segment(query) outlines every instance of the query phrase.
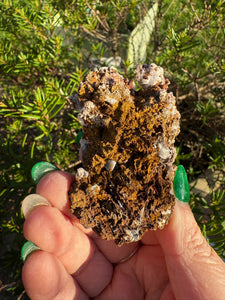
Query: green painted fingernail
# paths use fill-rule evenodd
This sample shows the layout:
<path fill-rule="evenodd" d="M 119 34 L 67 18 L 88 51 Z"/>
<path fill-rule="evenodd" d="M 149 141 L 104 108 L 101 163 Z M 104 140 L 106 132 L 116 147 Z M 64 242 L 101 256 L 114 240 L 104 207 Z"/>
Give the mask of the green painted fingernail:
<path fill-rule="evenodd" d="M 24 262 L 25 262 L 28 256 L 32 253 L 38 250 L 40 250 L 40 248 L 36 245 L 30 241 L 27 241 L 27 243 L 26 241 L 22 247 L 21 252 L 21 257 L 23 261 Z"/>
<path fill-rule="evenodd" d="M 59 170 L 58 168 L 50 163 L 46 162 L 38 162 L 32 167 L 31 174 L 33 181 L 37 184 L 41 178 L 42 177 L 46 174 L 53 171 L 58 170 Z"/>
<path fill-rule="evenodd" d="M 187 175 L 185 169 L 182 165 L 179 165 L 175 173 L 174 180 L 174 191 L 175 197 L 179 200 L 183 202 L 189 202 L 190 197 L 190 193 L 188 180 Z"/>
<path fill-rule="evenodd" d="M 82 131 L 78 133 L 76 137 L 76 141 L 79 147 L 80 147 L 80 141 L 84 133 Z"/>

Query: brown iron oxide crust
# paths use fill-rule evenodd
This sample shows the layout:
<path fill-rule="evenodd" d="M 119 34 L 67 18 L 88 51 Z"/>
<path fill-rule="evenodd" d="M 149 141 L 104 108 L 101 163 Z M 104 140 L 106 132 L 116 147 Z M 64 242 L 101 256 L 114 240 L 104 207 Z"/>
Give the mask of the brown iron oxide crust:
<path fill-rule="evenodd" d="M 173 192 L 173 181 L 175 168 L 173 164 L 176 154 L 174 146 L 175 137 L 179 134 L 179 123 L 180 115 L 175 106 L 175 99 L 172 93 L 166 93 L 169 82 L 163 75 L 163 69 L 154 64 L 138 66 L 135 71 L 135 79 L 139 85 L 139 89 L 135 88 L 134 82 L 128 82 L 112 67 L 105 67 L 90 73 L 80 85 L 78 94 L 72 98 L 79 113 L 78 117 L 84 133 L 81 140 L 80 157 L 82 161 L 82 168 L 77 169 L 76 178 L 69 192 L 69 196 L 71 203 L 71 210 L 85 227 L 90 227 L 104 239 L 109 240 L 114 239 L 119 246 L 126 243 L 140 240 L 144 233 L 148 230 L 162 229 L 168 222 L 173 210 L 175 199 Z"/>

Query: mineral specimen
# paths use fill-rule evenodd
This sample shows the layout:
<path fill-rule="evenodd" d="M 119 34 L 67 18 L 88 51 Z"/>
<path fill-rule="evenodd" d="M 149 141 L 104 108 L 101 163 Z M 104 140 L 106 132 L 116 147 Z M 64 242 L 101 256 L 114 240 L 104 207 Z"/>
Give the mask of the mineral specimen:
<path fill-rule="evenodd" d="M 179 123 L 180 115 L 176 108 L 174 94 L 166 92 L 170 80 L 165 79 L 161 67 L 152 64 L 138 66 L 135 71 L 136 88 L 134 83 L 124 79 L 114 67 L 103 67 L 88 74 L 84 81 L 80 85 L 78 95 L 71 97 L 79 113 L 78 118 L 82 126 L 83 135 L 80 141 L 80 158 L 83 166 L 77 169 L 74 182 L 69 192 L 72 212 L 76 215 L 82 225 L 90 227 L 103 238 L 109 240 L 113 238 L 118 245 L 139 240 L 147 230 L 162 229 L 168 222 L 173 210 L 175 199 L 173 192 L 173 181 L 175 169 L 173 165 L 176 154 L 174 146 L 175 137 L 179 134 Z"/>

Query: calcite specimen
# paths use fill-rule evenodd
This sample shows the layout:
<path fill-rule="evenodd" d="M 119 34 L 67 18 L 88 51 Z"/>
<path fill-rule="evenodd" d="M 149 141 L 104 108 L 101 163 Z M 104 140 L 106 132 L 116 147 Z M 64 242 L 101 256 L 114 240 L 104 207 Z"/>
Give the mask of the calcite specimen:
<path fill-rule="evenodd" d="M 176 108 L 174 94 L 166 92 L 169 82 L 164 76 L 162 68 L 152 64 L 138 66 L 135 71 L 135 82 L 126 80 L 112 67 L 104 67 L 90 73 L 80 85 L 78 94 L 72 99 L 79 113 L 78 118 L 82 126 L 83 134 L 80 144 L 80 157 L 83 165 L 77 169 L 74 182 L 69 192 L 69 196 L 71 203 L 71 210 L 85 227 L 90 227 L 103 238 L 109 240 L 113 238 L 118 245 L 139 240 L 147 230 L 162 229 L 168 222 L 173 210 L 175 199 L 173 192 L 173 181 L 175 169 L 173 165 L 176 154 L 174 146 L 175 137 L 179 134 L 179 123 L 180 115 Z"/>

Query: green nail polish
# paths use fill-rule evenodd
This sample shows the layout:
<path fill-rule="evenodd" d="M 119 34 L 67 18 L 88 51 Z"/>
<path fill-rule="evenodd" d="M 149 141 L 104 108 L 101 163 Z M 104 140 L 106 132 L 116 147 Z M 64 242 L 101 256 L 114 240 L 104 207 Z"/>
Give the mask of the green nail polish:
<path fill-rule="evenodd" d="M 76 137 L 76 141 L 79 147 L 80 147 L 80 141 L 84 133 L 82 131 L 78 133 Z"/>
<path fill-rule="evenodd" d="M 46 174 L 53 171 L 58 170 L 59 170 L 58 168 L 50 163 L 46 162 L 38 162 L 32 167 L 31 174 L 33 181 L 37 184 L 41 178 L 42 177 Z"/>
<path fill-rule="evenodd" d="M 190 196 L 189 185 L 187 175 L 185 169 L 182 165 L 179 165 L 175 173 L 174 182 L 174 191 L 175 197 L 179 200 L 183 202 L 189 202 Z"/>
<path fill-rule="evenodd" d="M 30 241 L 28 241 L 22 246 L 21 253 L 21 257 L 23 261 L 24 262 L 25 262 L 27 258 L 31 253 L 35 251 L 40 250 L 40 248 L 36 245 Z"/>

